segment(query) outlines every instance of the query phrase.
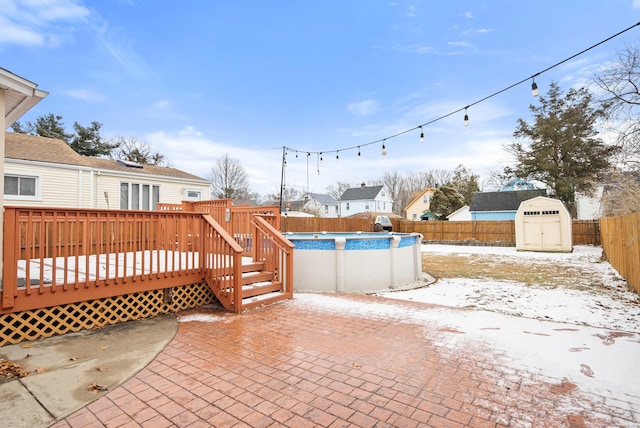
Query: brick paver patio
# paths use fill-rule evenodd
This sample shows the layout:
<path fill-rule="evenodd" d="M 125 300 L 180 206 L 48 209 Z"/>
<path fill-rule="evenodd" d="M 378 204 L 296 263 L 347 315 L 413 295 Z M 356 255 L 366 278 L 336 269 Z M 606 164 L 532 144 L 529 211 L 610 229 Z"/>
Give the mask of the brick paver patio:
<path fill-rule="evenodd" d="M 447 336 L 460 334 L 435 323 L 430 325 L 403 321 L 397 314 L 432 310 L 430 305 L 365 296 L 341 296 L 335 300 L 336 311 L 314 306 L 312 296 L 260 308 L 238 315 L 207 309 L 196 311 L 205 320 L 181 322 L 176 337 L 155 360 L 134 377 L 91 404 L 55 425 L 59 428 L 95 426 L 192 427 L 348 427 L 529 427 L 633 426 L 635 417 L 611 400 L 582 391 L 566 379 L 553 379 L 510 366 L 508 355 L 500 355 L 489 348 L 450 349 L 445 345 Z M 351 312 L 340 305 L 346 300 L 355 305 L 376 309 Z"/>

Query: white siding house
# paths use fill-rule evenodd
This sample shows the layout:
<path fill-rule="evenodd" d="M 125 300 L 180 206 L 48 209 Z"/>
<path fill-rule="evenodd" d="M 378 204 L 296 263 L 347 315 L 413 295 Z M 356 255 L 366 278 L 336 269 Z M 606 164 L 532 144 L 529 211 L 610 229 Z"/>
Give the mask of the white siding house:
<path fill-rule="evenodd" d="M 339 213 L 338 201 L 330 195 L 326 194 L 312 193 L 310 192 L 305 195 L 304 199 L 295 201 L 287 202 L 286 211 L 289 215 L 295 212 L 307 213 L 313 216 L 328 218 L 337 218 Z"/>
<path fill-rule="evenodd" d="M 340 216 L 346 217 L 362 213 L 393 213 L 393 202 L 388 193 L 383 186 L 371 186 L 367 187 L 363 182 L 360 187 L 346 189 L 340 198 L 339 205 Z"/>
<path fill-rule="evenodd" d="M 205 200 L 210 198 L 209 181 L 174 168 L 148 165 L 141 165 L 107 159 L 86 157 L 78 154 L 61 140 L 9 132 L 5 134 L 4 189 L 5 205 L 61 207 L 66 208 L 87 208 L 148 210 L 156 208 L 157 203 L 179 203 L 183 200 Z"/>

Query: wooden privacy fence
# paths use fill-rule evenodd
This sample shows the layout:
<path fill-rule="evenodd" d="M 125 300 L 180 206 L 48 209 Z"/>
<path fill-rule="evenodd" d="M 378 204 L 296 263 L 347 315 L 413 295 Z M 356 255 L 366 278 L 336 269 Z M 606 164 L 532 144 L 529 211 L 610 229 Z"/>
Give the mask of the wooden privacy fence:
<path fill-rule="evenodd" d="M 601 224 L 602 244 L 604 254 L 609 262 L 627 281 L 629 288 L 640 294 L 640 213 L 636 213 L 623 216 L 604 218 L 600 220 Z"/>
<path fill-rule="evenodd" d="M 401 219 L 391 219 L 394 231 L 404 233 L 422 233 L 424 242 L 452 242 L 467 243 L 474 242 L 486 244 L 515 245 L 515 221 L 412 221 Z M 309 217 L 289 217 L 283 216 L 281 220 L 281 232 L 317 232 L 322 231 L 339 232 L 373 231 L 373 220 L 365 218 L 331 218 Z M 600 224 L 598 220 L 573 220 L 573 245 L 600 245 Z"/>

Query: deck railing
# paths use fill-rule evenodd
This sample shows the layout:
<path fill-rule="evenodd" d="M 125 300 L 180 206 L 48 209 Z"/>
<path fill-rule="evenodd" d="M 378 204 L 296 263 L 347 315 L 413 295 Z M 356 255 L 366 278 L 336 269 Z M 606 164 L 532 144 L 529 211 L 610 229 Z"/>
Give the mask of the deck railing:
<path fill-rule="evenodd" d="M 164 211 L 191 211 L 207 213 L 219 224 L 223 226 L 229 233 L 244 249 L 244 256 L 250 256 L 254 253 L 252 249 L 253 243 L 252 226 L 251 222 L 253 215 L 260 215 L 277 230 L 280 230 L 280 223 L 279 206 L 251 206 L 247 205 L 235 206 L 232 205 L 231 199 L 221 199 L 223 200 L 200 201 L 191 202 L 185 201 L 181 204 L 159 204 L 158 209 Z"/>
<path fill-rule="evenodd" d="M 242 274 L 242 259 L 243 249 L 213 217 L 207 214 L 203 218 L 203 237 L 203 255 L 205 271 L 205 280 L 225 309 L 236 312 L 242 310 L 241 278 Z"/>
<path fill-rule="evenodd" d="M 224 201 L 219 204 L 202 204 L 196 208 L 207 212 L 191 211 L 164 207 L 162 211 L 135 211 L 17 207 L 5 207 L 4 260 L 3 282 L 0 286 L 1 295 L 0 314 L 16 312 L 127 294 L 198 283 L 206 281 L 225 308 L 237 312 L 242 310 L 242 257 L 258 254 L 261 260 L 291 281 L 290 267 L 292 262 L 284 249 L 269 255 L 263 251 L 268 247 L 284 248 L 277 230 L 278 218 L 262 207 L 242 207 L 233 217 L 225 207 L 231 202 Z M 257 211 L 265 216 L 255 221 L 259 228 L 251 222 L 251 217 Z M 210 212 L 222 217 L 222 225 Z M 286 283 L 287 291 L 292 290 L 292 284 Z M 254 237 L 260 241 L 257 247 L 253 241 Z M 266 261 L 270 257 L 275 257 L 274 261 Z"/>
<path fill-rule="evenodd" d="M 0 313 L 14 312 L 131 293 L 165 288 L 203 281 L 203 269 L 200 257 L 202 214 L 193 212 L 159 212 L 17 207 L 5 207 L 4 268 Z"/>
<path fill-rule="evenodd" d="M 270 217 L 260 216 L 255 215 L 251 222 L 254 228 L 255 241 L 253 247 L 253 260 L 265 263 L 265 270 L 274 273 L 274 283 L 279 284 L 279 292 L 284 293 L 291 297 L 293 296 L 293 245 L 289 240 L 285 239 L 276 227 L 269 222 Z"/>

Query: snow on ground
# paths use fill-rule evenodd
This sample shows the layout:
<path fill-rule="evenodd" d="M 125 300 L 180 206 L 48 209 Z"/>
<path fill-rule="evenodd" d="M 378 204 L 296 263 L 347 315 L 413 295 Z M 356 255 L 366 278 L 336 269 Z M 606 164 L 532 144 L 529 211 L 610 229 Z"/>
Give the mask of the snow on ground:
<path fill-rule="evenodd" d="M 431 285 L 418 289 L 380 293 L 382 297 L 435 304 L 442 306 L 408 313 L 405 308 L 383 303 L 364 303 L 336 295 L 296 293 L 297 302 L 320 311 L 342 312 L 350 316 L 392 318 L 405 323 L 419 323 L 430 329 L 440 325 L 441 331 L 461 334 L 442 334 L 439 345 L 446 352 L 454 352 L 458 349 L 494 350 L 511 367 L 528 370 L 559 380 L 568 379 L 581 389 L 601 396 L 605 406 L 616 406 L 634 414 L 640 411 L 640 371 L 637 366 L 637 357 L 640 353 L 640 297 L 627 290 L 627 284 L 607 262 L 602 260 L 602 248 L 589 246 L 575 246 L 573 253 L 547 253 L 519 252 L 511 247 L 483 247 L 436 245 L 422 245 L 423 253 L 483 254 L 508 260 L 517 258 L 518 269 L 528 265 L 534 270 L 536 263 L 554 263 L 569 267 L 578 266 L 592 278 L 575 278 L 575 284 L 598 284 L 594 287 L 556 287 L 528 286 L 523 283 L 482 279 L 441 279 Z"/>
<path fill-rule="evenodd" d="M 536 263 L 547 262 L 569 267 L 576 266 L 591 274 L 591 278 L 575 278 L 576 283 L 602 284 L 597 287 L 582 287 L 578 289 L 557 287 L 528 286 L 520 282 L 459 278 L 444 278 L 427 287 L 407 291 L 380 293 L 385 297 L 464 308 L 472 308 L 517 316 L 640 333 L 640 296 L 627 290 L 627 284 L 609 264 L 601 259 L 602 251 L 601 247 L 585 246 L 576 246 L 572 253 L 519 252 L 513 247 L 485 247 L 442 245 L 422 245 L 422 254 L 429 253 L 466 255 L 479 254 L 500 258 L 504 260 L 515 259 L 514 265 L 520 267 L 530 265 L 533 270 Z"/>

